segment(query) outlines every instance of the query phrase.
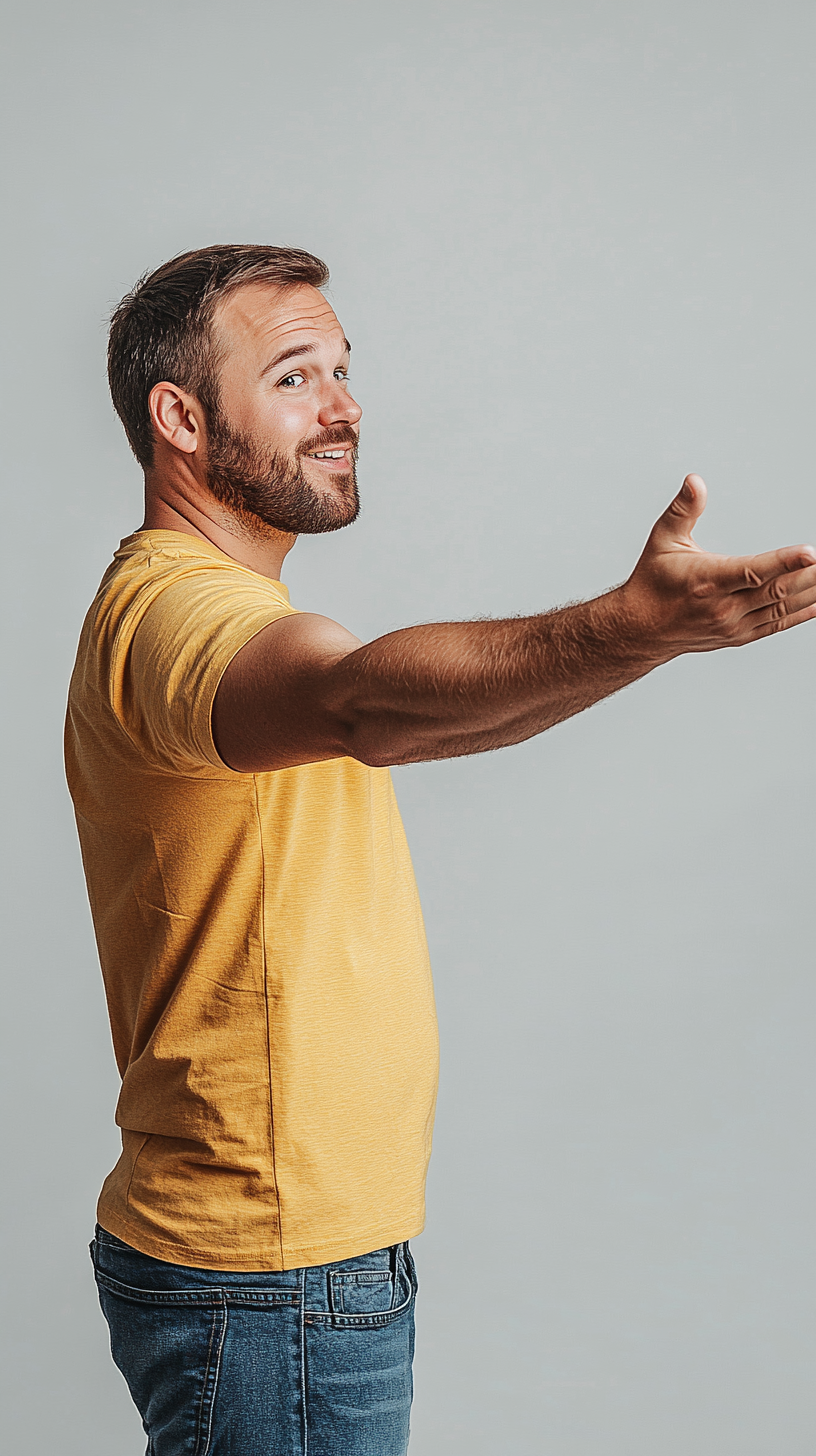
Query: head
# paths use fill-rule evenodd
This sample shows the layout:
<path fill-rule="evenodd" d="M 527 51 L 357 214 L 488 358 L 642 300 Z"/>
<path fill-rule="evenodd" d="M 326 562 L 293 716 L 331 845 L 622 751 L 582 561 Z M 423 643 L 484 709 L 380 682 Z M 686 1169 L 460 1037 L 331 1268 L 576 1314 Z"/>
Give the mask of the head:
<path fill-rule="evenodd" d="M 311 254 L 292 249 L 224 245 L 181 255 L 143 279 L 114 311 L 109 342 L 109 376 L 112 398 L 133 450 L 148 479 L 169 467 L 193 480 L 253 536 L 272 530 L 296 534 L 334 530 L 352 521 L 359 511 L 355 470 L 360 410 L 348 391 L 348 345 L 335 314 L 320 289 L 329 280 L 326 266 Z"/>

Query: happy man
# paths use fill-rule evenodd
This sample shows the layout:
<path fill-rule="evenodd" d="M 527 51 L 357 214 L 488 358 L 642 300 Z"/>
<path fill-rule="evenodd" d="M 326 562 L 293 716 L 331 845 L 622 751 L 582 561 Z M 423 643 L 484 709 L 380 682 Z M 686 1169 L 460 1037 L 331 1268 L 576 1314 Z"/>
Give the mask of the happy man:
<path fill-rule="evenodd" d="M 655 527 L 629 580 L 597 599 L 525 619 L 432 624 L 395 632 L 366 645 L 331 620 L 291 607 L 280 569 L 298 536 L 343 528 L 359 513 L 355 466 L 361 411 L 348 389 L 349 343 L 323 292 L 328 270 L 310 254 L 284 248 L 220 246 L 182 255 L 144 279 L 114 312 L 108 357 L 112 398 L 145 475 L 145 522 L 117 550 L 85 622 L 70 691 L 66 738 L 67 763 L 122 1083 L 117 1113 L 124 1151 L 101 1191 L 93 1260 L 113 1353 L 141 1413 L 153 1456 L 395 1456 L 407 1451 L 416 1281 L 408 1240 L 421 1232 L 436 1083 L 436 1036 L 431 977 L 415 884 L 388 766 L 481 752 L 522 741 L 581 711 L 680 654 L 748 643 L 816 616 L 816 551 L 802 545 L 740 560 L 704 553 L 690 536 L 706 500 L 703 481 L 691 475 Z"/>

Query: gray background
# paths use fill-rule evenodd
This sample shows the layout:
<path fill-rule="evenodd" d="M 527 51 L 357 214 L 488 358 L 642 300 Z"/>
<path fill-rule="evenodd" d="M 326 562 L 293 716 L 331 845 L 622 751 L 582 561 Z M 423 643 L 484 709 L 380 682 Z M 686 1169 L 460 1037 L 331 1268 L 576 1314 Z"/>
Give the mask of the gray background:
<path fill-rule="evenodd" d="M 114 1063 L 59 748 L 65 688 L 82 615 L 116 542 L 139 523 L 140 479 L 108 404 L 102 363 L 107 312 L 138 274 L 181 250 L 215 241 L 272 241 L 306 246 L 329 259 L 335 304 L 354 344 L 353 385 L 365 408 L 361 522 L 346 534 L 300 544 L 286 573 L 295 601 L 369 636 L 418 620 L 534 610 L 606 587 L 627 575 L 651 524 L 691 468 L 707 476 L 713 499 L 698 538 L 713 549 L 748 551 L 816 537 L 812 476 L 814 8 L 808 3 L 520 3 L 330 3 L 18 3 L 7 8 L 8 210 L 5 236 L 4 535 L 7 838 L 3 1042 L 3 1448 L 16 1456 L 136 1456 L 143 1439 L 107 1350 L 85 1253 L 98 1186 L 116 1156 Z M 809 1456 L 815 1445 L 812 847 L 815 628 L 744 651 L 683 660 L 545 738 L 495 756 L 399 771 L 397 785 L 415 856 L 437 977 L 444 1067 L 426 1233 L 415 1246 L 423 1284 L 412 1456 L 689 1456 Z"/>

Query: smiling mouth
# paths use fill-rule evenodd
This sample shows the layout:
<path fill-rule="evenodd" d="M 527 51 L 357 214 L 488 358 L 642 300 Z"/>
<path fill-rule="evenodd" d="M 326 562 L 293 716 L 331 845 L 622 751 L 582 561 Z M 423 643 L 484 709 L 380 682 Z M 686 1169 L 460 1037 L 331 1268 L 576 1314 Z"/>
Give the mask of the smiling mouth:
<path fill-rule="evenodd" d="M 348 454 L 348 447 L 340 449 L 319 451 L 310 452 L 309 458 L 316 459 L 337 460 L 342 459 Z"/>

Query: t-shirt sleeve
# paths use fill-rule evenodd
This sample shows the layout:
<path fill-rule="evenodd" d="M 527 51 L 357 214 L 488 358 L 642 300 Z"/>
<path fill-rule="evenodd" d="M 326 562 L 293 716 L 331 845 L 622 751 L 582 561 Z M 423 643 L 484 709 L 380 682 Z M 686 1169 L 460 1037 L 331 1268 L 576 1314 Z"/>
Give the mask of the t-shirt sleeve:
<path fill-rule="evenodd" d="M 212 704 L 223 673 L 236 653 L 265 626 L 295 611 L 277 589 L 247 571 L 200 567 L 176 570 L 167 581 L 153 582 L 146 601 L 136 599 L 120 623 L 111 665 L 111 702 L 119 722 L 142 753 L 158 767 L 185 774 L 209 767 L 231 772 L 220 757 L 213 741 L 211 721 Z"/>

